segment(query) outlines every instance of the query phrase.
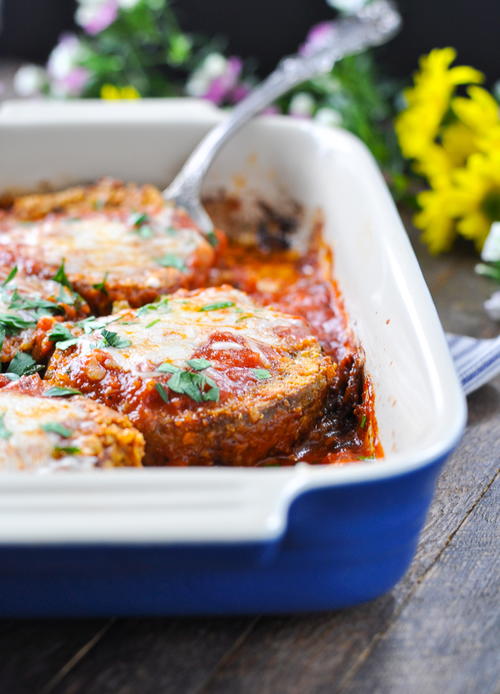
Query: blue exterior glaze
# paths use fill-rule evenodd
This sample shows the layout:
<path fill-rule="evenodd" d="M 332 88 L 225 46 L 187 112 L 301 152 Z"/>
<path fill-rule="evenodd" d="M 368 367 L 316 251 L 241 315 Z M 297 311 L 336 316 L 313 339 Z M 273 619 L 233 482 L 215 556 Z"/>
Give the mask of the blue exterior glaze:
<path fill-rule="evenodd" d="M 318 489 L 303 493 L 291 504 L 287 527 L 282 536 L 270 542 L 226 544 L 75 546 L 4 546 L 0 548 L 0 614 L 5 616 L 175 615 L 277 613 L 339 608 L 370 600 L 389 590 L 403 575 L 412 559 L 444 456 L 424 467 L 392 478 Z"/>

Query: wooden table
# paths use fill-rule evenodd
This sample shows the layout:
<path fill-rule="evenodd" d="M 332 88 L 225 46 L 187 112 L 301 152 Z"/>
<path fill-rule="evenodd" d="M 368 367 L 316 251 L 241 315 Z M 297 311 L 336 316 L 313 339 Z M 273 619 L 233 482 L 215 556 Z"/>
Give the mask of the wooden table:
<path fill-rule="evenodd" d="M 408 573 L 390 593 L 373 602 L 342 611 L 295 616 L 201 619 L 123 619 L 0 621 L 0 692 L 7 694 L 27 693 L 115 694 L 200 693 L 319 694 L 486 694 L 500 691 L 498 592 L 498 523 L 500 440 L 500 378 L 469 397 L 469 422 L 463 441 L 444 469 L 415 558 Z M 431 258 L 417 241 L 415 246 L 446 329 L 484 337 L 496 335 L 499 327 L 486 317 L 481 306 L 493 286 L 473 273 L 474 259 L 463 250 L 445 258 Z"/>

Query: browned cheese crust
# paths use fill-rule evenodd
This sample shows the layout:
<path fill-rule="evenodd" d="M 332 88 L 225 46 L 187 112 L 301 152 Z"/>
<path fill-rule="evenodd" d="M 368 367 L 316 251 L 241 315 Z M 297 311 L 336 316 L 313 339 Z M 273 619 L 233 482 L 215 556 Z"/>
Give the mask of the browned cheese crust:
<path fill-rule="evenodd" d="M 105 468 L 129 466 L 140 467 L 144 452 L 144 440 L 142 435 L 130 422 L 126 416 L 90 399 L 78 395 L 66 396 L 50 396 L 54 391 L 53 384 L 42 381 L 35 375 L 22 378 L 15 382 L 8 382 L 3 375 L 0 378 L 0 414 L 0 470 L 26 469 L 44 471 L 63 469 L 85 470 L 96 467 Z"/>
<path fill-rule="evenodd" d="M 161 301 L 138 310 L 123 310 L 110 317 L 88 322 L 73 330 L 75 344 L 62 343 L 50 360 L 46 377 L 63 386 L 71 386 L 126 414 L 146 438 L 145 465 L 251 465 L 267 455 L 287 454 L 297 440 L 308 432 L 324 405 L 328 387 L 335 373 L 335 365 L 323 353 L 318 342 L 302 319 L 257 306 L 243 293 L 227 286 L 189 292 L 181 291 Z"/>

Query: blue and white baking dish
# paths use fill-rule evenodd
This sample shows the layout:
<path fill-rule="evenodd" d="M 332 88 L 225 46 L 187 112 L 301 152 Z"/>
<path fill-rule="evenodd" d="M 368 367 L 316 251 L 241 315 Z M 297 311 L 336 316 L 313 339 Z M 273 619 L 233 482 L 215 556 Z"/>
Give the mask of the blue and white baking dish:
<path fill-rule="evenodd" d="M 348 133 L 293 119 L 266 116 L 248 126 L 230 143 L 214 165 L 206 189 L 235 191 L 250 202 L 258 196 L 280 206 L 292 198 L 305 207 L 304 230 L 319 209 L 324 217 L 326 239 L 333 249 L 335 271 L 353 327 L 366 352 L 367 368 L 374 385 L 384 460 L 329 467 L 301 465 L 294 468 L 241 469 L 213 468 L 121 470 L 45 475 L 18 473 L 0 474 L 0 615 L 233 614 L 331 609 L 370 600 L 393 587 L 411 562 L 441 466 L 462 436 L 466 412 L 464 397 L 453 367 L 439 320 L 406 235 L 378 169 L 364 146 Z M 138 103 L 5 104 L 0 110 L 1 189 L 34 189 L 44 182 L 60 187 L 105 176 L 167 184 L 200 137 L 224 115 L 201 102 L 146 101 Z"/>

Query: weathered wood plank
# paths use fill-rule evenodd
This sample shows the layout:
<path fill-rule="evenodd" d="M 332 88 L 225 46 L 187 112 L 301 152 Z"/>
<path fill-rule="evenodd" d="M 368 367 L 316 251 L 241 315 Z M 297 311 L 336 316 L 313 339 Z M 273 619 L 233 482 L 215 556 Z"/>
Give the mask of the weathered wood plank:
<path fill-rule="evenodd" d="M 247 618 L 235 619 L 199 619 L 171 620 L 163 619 L 119 620 L 91 653 L 73 668 L 71 673 L 53 686 L 48 686 L 44 693 L 72 694 L 94 692 L 101 694 L 149 694 L 187 692 L 196 691 L 207 678 L 226 653 L 238 645 L 239 639 L 244 637 L 255 621 Z"/>
<path fill-rule="evenodd" d="M 6 694 L 24 694 L 39 692 L 46 683 L 48 678 L 62 668 L 78 653 L 83 654 L 87 646 L 91 645 L 103 632 L 111 624 L 111 620 L 92 620 L 73 621 L 55 620 L 20 621 L 0 620 L 0 691 Z"/>
<path fill-rule="evenodd" d="M 497 477 L 461 528 L 395 624 L 384 635 L 362 665 L 343 689 L 341 694 L 422 694 L 468 694 L 475 691 L 484 694 L 498 692 L 500 685 L 500 661 L 498 657 L 500 638 L 500 616 L 498 608 L 500 565 L 498 549 L 500 545 L 500 478 Z M 323 689 L 310 689 L 319 694 Z"/>

